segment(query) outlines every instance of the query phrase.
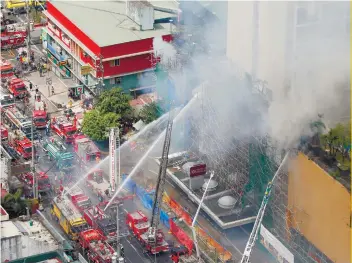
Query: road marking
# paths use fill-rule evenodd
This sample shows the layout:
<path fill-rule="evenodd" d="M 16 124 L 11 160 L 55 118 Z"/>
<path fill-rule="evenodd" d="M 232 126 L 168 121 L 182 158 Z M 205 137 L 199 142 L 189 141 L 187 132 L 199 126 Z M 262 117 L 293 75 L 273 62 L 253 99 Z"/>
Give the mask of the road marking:
<path fill-rule="evenodd" d="M 125 209 L 123 209 L 125 213 L 127 213 L 129 212 Z"/>
<path fill-rule="evenodd" d="M 139 257 L 140 257 L 143 261 L 144 257 L 142 257 L 138 251 L 132 244 L 128 239 L 127 241 L 130 245 L 137 253 Z"/>

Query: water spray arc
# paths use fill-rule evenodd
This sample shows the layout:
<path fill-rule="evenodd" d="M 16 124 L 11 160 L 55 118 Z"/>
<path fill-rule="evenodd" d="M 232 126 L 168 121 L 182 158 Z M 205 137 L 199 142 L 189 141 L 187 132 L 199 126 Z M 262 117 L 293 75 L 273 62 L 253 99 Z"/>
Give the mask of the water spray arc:
<path fill-rule="evenodd" d="M 136 165 L 132 170 L 127 177 L 118 188 L 117 190 L 105 208 L 105 210 L 109 207 L 114 199 L 121 191 L 128 181 L 130 179 L 134 176 L 142 164 L 155 147 L 161 140 L 165 135 L 166 131 L 166 128 L 157 138 L 146 152 L 141 158 Z M 181 109 L 181 110 L 174 119 L 173 122 L 175 124 L 179 121 L 181 117 L 183 117 L 186 112 L 191 109 L 191 108 L 196 101 L 200 94 L 196 93 L 188 103 L 186 106 Z"/>

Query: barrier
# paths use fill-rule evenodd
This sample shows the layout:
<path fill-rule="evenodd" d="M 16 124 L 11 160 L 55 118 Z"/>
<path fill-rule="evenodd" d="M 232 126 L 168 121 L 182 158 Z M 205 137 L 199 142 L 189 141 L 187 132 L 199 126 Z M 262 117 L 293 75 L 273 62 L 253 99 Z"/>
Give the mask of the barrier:
<path fill-rule="evenodd" d="M 219 258 L 222 261 L 230 260 L 232 258 L 232 254 L 224 249 L 220 244 L 213 239 L 203 230 L 198 226 L 196 226 L 196 233 L 198 242 L 203 251 L 206 251 L 206 254 L 217 263 Z M 193 234 L 189 233 L 187 234 L 184 230 L 173 221 L 165 210 L 161 209 L 160 214 L 160 222 L 165 225 L 176 238 L 180 243 L 189 249 L 190 253 L 192 253 L 193 245 L 193 240 L 189 237 Z M 136 184 L 135 180 L 129 179 L 125 185 L 125 189 L 135 194 L 140 200 L 143 205 L 146 209 L 151 210 L 153 205 L 153 201 L 154 191 L 148 191 L 144 188 Z M 183 219 L 185 229 L 190 229 L 189 227 L 192 223 L 192 218 L 186 210 L 174 200 L 164 193 L 162 199 L 163 203 L 168 206 L 177 217 Z M 123 174 L 121 179 L 126 180 L 127 176 L 126 174 Z"/>
<path fill-rule="evenodd" d="M 172 220 L 169 221 L 170 227 L 170 231 L 177 239 L 181 244 L 188 248 L 189 253 L 190 255 L 192 254 L 193 246 L 193 242 L 183 230 L 177 226 L 175 222 Z"/>

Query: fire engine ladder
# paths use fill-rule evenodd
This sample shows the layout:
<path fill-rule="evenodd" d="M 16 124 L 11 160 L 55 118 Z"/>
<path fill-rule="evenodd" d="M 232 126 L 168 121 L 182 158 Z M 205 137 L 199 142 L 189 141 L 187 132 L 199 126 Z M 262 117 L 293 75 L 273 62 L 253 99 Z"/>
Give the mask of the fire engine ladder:
<path fill-rule="evenodd" d="M 163 147 L 162 156 L 160 162 L 159 170 L 158 175 L 154 198 L 154 203 L 152 208 L 152 212 L 151 225 L 149 229 L 148 236 L 148 242 L 151 244 L 156 244 L 157 229 L 159 224 L 160 218 L 160 214 L 161 204 L 164 188 L 166 178 L 166 174 L 168 162 L 168 156 L 170 147 L 172 131 L 173 123 L 173 118 L 172 109 L 170 109 L 168 122 L 167 125 L 164 143 Z"/>
<path fill-rule="evenodd" d="M 270 197 L 272 189 L 272 187 L 274 184 L 278 175 L 286 161 L 289 155 L 289 152 L 287 152 L 272 180 L 268 183 L 261 205 L 259 209 L 258 214 L 248 241 L 247 242 L 242 258 L 240 262 L 241 263 L 250 263 L 250 256 L 252 252 L 252 250 L 255 244 L 262 222 L 268 201 Z"/>

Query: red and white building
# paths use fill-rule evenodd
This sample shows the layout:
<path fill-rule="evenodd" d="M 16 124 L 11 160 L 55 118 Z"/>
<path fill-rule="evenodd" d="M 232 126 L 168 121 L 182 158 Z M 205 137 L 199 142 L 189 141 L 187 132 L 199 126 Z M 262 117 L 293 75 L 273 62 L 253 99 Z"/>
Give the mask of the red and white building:
<path fill-rule="evenodd" d="M 173 27 L 171 23 L 177 19 L 177 15 L 167 12 L 157 11 L 148 1 L 129 1 L 125 2 L 115 1 L 52 1 L 47 3 L 47 9 L 45 13 L 48 19 L 48 25 L 43 30 L 42 39 L 54 72 L 61 78 L 72 78 L 78 86 L 89 89 L 95 93 L 101 88 L 121 87 L 126 92 L 140 90 L 151 91 L 155 83 L 154 66 L 152 61 L 153 49 L 153 39 L 160 36 L 166 41 L 171 41 Z"/>

